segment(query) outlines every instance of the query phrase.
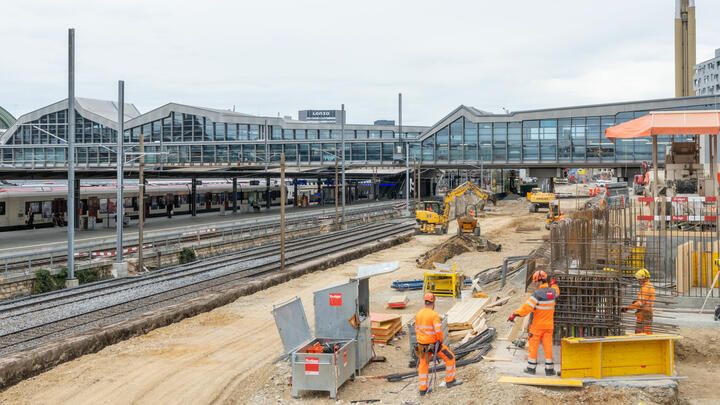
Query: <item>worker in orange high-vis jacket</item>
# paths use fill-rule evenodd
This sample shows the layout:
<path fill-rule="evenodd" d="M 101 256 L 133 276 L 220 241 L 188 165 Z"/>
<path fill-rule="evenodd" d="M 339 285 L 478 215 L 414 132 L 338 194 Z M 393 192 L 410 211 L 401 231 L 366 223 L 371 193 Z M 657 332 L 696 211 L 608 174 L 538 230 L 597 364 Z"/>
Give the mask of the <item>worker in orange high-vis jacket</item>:
<path fill-rule="evenodd" d="M 439 315 L 434 311 L 435 305 L 435 295 L 429 292 L 424 294 L 424 299 L 425 307 L 416 314 L 415 323 L 415 329 L 417 342 L 418 372 L 419 392 L 421 396 L 425 395 L 429 390 L 429 364 L 431 360 L 438 358 L 442 359 L 446 365 L 445 376 L 446 385 L 449 389 L 454 386 L 462 384 L 462 382 L 456 379 L 455 359 L 455 355 L 443 342 L 444 338 L 441 326 L 441 320 Z"/>
<path fill-rule="evenodd" d="M 636 300 L 630 305 L 622 309 L 623 313 L 631 310 L 635 310 L 636 320 L 635 333 L 642 333 L 651 334 L 651 330 L 653 319 L 655 295 L 655 290 L 653 285 L 650 281 L 650 274 L 647 269 L 643 268 L 635 272 L 635 277 L 638 281 L 640 285 L 640 289 Z"/>
<path fill-rule="evenodd" d="M 513 322 L 516 317 L 524 317 L 532 312 L 532 320 L 528 332 L 529 339 L 528 344 L 528 366 L 524 371 L 529 374 L 536 374 L 538 351 L 541 342 L 545 358 L 545 375 L 550 376 L 555 375 L 552 350 L 553 344 L 554 312 L 556 299 L 560 294 L 560 290 L 554 279 L 547 281 L 548 277 L 546 271 L 538 270 L 532 276 L 532 281 L 538 287 L 535 291 L 522 306 L 511 314 L 507 321 Z"/>

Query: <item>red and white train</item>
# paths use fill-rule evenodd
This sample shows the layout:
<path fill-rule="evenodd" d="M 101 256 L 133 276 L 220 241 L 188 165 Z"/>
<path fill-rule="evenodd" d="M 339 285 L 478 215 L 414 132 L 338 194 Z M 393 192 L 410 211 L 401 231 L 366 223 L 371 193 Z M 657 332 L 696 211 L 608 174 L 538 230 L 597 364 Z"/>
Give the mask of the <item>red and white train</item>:
<path fill-rule="evenodd" d="M 29 228 L 55 226 L 64 226 L 67 210 L 67 184 L 60 182 L 50 182 L 20 185 L 0 184 L 0 231 Z M 145 211 L 147 217 L 189 214 L 191 209 L 190 200 L 191 182 L 184 180 L 151 181 L 146 184 Z M 116 194 L 115 181 L 93 184 L 83 184 L 80 188 L 78 223 L 82 226 L 90 226 L 107 221 L 114 221 Z M 221 179 L 201 180 L 196 189 L 196 209 L 198 213 L 232 208 L 232 181 Z M 239 180 L 237 201 L 238 209 L 242 212 L 266 205 L 266 188 L 265 181 Z M 137 218 L 139 214 L 138 197 L 138 184 L 125 184 L 124 193 L 124 205 L 127 218 Z M 280 205 L 280 188 L 276 183 L 270 186 L 271 205 Z M 309 193 L 308 187 L 303 187 L 302 194 Z M 292 200 L 292 193 L 288 193 L 288 199 Z"/>

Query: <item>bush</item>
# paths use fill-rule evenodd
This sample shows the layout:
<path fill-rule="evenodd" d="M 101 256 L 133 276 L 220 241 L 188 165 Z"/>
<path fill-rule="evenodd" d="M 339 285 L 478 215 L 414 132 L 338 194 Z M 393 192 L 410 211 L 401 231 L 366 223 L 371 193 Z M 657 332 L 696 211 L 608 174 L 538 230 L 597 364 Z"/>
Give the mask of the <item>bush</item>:
<path fill-rule="evenodd" d="M 64 269 L 57 275 L 52 275 L 47 269 L 42 269 L 37 271 L 36 271 L 32 289 L 32 294 L 38 294 L 52 291 L 64 288 L 65 286 L 66 270 Z"/>
<path fill-rule="evenodd" d="M 50 273 L 50 271 L 43 269 L 36 271 L 32 289 L 32 294 L 38 294 L 48 292 L 65 288 L 67 277 L 67 267 L 62 267 L 60 271 L 54 275 Z M 75 275 L 79 282 L 79 284 L 83 284 L 98 281 L 104 279 L 98 269 L 87 269 L 85 270 L 77 271 Z"/>
<path fill-rule="evenodd" d="M 194 249 L 185 247 L 182 250 L 179 254 L 179 263 L 182 264 L 193 262 L 197 259 Z"/>
<path fill-rule="evenodd" d="M 105 278 L 101 276 L 100 270 L 96 269 L 88 269 L 79 271 L 75 274 L 80 284 L 82 284 L 99 281 Z"/>

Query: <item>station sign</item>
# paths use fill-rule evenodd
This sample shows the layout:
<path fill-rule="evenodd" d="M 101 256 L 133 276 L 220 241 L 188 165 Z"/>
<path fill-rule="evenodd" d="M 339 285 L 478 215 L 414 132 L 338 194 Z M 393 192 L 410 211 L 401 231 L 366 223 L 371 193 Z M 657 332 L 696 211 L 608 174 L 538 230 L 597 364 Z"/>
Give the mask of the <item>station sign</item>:
<path fill-rule="evenodd" d="M 306 121 L 325 122 L 334 123 L 339 122 L 339 118 L 343 115 L 341 110 L 300 110 L 298 116 L 300 121 Z"/>

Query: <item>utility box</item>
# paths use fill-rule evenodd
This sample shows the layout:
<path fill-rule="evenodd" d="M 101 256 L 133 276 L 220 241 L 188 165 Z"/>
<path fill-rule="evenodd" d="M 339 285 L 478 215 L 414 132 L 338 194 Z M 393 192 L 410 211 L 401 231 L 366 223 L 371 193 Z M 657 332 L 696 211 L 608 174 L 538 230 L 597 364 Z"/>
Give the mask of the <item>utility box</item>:
<path fill-rule="evenodd" d="M 317 335 L 338 339 L 353 339 L 357 340 L 356 353 L 356 374 L 360 374 L 362 368 L 370 362 L 373 356 L 372 343 L 372 328 L 370 316 L 370 302 L 369 279 L 376 275 L 392 272 L 399 268 L 399 262 L 390 262 L 373 265 L 359 266 L 357 275 L 348 282 L 335 285 L 314 292 L 315 326 Z"/>
<path fill-rule="evenodd" d="M 346 283 L 338 284 L 314 292 L 315 329 L 318 335 L 335 339 L 356 340 L 356 371 L 359 375 L 360 370 L 372 359 L 371 323 L 369 313 L 369 298 L 366 294 L 362 299 L 360 295 L 360 280 L 353 279 Z"/>
<path fill-rule="evenodd" d="M 399 268 L 399 263 L 392 262 L 359 267 L 357 275 L 349 281 L 321 289 L 315 292 L 313 298 L 315 322 L 315 337 L 311 333 L 300 298 L 296 297 L 285 303 L 273 307 L 273 315 L 286 353 L 290 359 L 292 371 L 292 396 L 296 398 L 301 390 L 328 391 L 332 399 L 336 398 L 338 388 L 348 379 L 359 373 L 363 367 L 369 363 L 373 356 L 370 308 L 369 278 L 375 275 L 392 272 Z M 329 349 L 322 353 L 314 352 L 321 347 Z"/>
<path fill-rule="evenodd" d="M 273 307 L 272 312 L 286 353 L 290 358 L 292 381 L 291 395 L 296 399 L 301 391 L 328 391 L 331 398 L 336 399 L 338 389 L 344 382 L 354 376 L 356 368 L 356 339 L 338 339 L 326 337 L 313 337 L 300 298 L 296 297 L 287 302 Z M 312 351 L 319 346 L 330 348 L 329 353 Z"/>

